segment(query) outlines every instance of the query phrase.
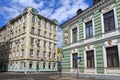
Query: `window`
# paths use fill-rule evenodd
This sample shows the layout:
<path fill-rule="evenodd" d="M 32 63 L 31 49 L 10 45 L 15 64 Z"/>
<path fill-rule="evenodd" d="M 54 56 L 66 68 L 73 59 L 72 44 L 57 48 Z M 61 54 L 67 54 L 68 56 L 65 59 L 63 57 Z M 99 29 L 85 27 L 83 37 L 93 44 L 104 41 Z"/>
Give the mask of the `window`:
<path fill-rule="evenodd" d="M 27 22 L 26 21 L 26 16 L 24 16 L 23 23 Z"/>
<path fill-rule="evenodd" d="M 49 63 L 48 66 L 49 70 L 51 67 L 51 63 Z"/>
<path fill-rule="evenodd" d="M 119 63 L 118 50 L 117 46 L 112 47 L 106 48 L 107 62 L 107 66 L 110 67 L 119 67 Z"/>
<path fill-rule="evenodd" d="M 95 67 L 94 64 L 94 50 L 90 50 L 92 51 L 88 51 L 86 52 L 87 56 L 87 66 L 88 68 L 92 68 Z"/>
<path fill-rule="evenodd" d="M 46 58 L 46 51 L 44 51 L 43 54 L 43 58 Z"/>
<path fill-rule="evenodd" d="M 49 48 L 51 48 L 51 41 L 49 44 Z"/>
<path fill-rule="evenodd" d="M 56 25 L 54 25 L 54 31 L 56 31 Z"/>
<path fill-rule="evenodd" d="M 43 69 L 45 69 L 45 62 L 43 62 Z"/>
<path fill-rule="evenodd" d="M 45 20 L 44 24 L 44 28 L 48 27 L 47 26 L 47 22 Z"/>
<path fill-rule="evenodd" d="M 77 41 L 77 28 L 76 28 L 72 30 L 72 39 L 73 43 Z"/>
<path fill-rule="evenodd" d="M 32 68 L 33 63 L 31 62 L 29 62 L 29 69 L 33 69 Z"/>
<path fill-rule="evenodd" d="M 56 44 L 54 44 L 54 49 L 56 49 Z"/>
<path fill-rule="evenodd" d="M 39 57 L 40 55 L 40 51 L 38 49 L 37 52 L 36 56 Z"/>
<path fill-rule="evenodd" d="M 111 11 L 110 11 L 102 16 L 104 16 L 104 31 L 107 32 L 115 29 L 115 25 L 114 14 L 113 10 Z"/>
<path fill-rule="evenodd" d="M 52 34 L 50 32 L 49 34 L 50 38 L 52 38 Z"/>
<path fill-rule="evenodd" d="M 56 35 L 54 35 L 54 40 L 56 40 Z"/>
<path fill-rule="evenodd" d="M 18 50 L 16 53 L 16 57 L 18 57 L 18 52 L 19 54 Z"/>
<path fill-rule="evenodd" d="M 45 30 L 44 35 L 46 38 L 46 32 Z"/>
<path fill-rule="evenodd" d="M 56 63 L 53 63 L 53 68 L 57 67 L 56 66 Z"/>
<path fill-rule="evenodd" d="M 25 55 L 24 54 L 24 49 L 22 49 L 20 55 L 21 56 Z"/>
<path fill-rule="evenodd" d="M 21 43 L 23 46 L 24 42 L 24 38 L 21 39 Z"/>
<path fill-rule="evenodd" d="M 51 52 L 49 52 L 49 58 L 51 58 Z"/>
<path fill-rule="evenodd" d="M 32 21 L 34 24 L 35 20 L 35 16 L 32 17 Z"/>
<path fill-rule="evenodd" d="M 30 56 L 33 56 L 34 52 L 33 54 L 33 49 L 31 49 L 30 52 Z"/>
<path fill-rule="evenodd" d="M 85 27 L 86 25 L 85 30 L 86 34 L 86 38 L 89 38 L 93 37 L 93 28 L 92 21 L 88 21 L 90 22 L 85 23 Z"/>
<path fill-rule="evenodd" d="M 46 41 L 44 41 L 44 47 L 46 47 Z"/>
<path fill-rule="evenodd" d="M 36 67 L 37 70 L 39 70 L 39 62 L 37 62 Z"/>
<path fill-rule="evenodd" d="M 78 67 L 77 60 L 74 59 L 79 55 L 77 53 L 73 53 L 75 54 L 72 54 L 73 58 L 73 68 L 77 68 Z"/>
<path fill-rule="evenodd" d="M 37 46 L 40 47 L 40 40 L 38 40 L 38 42 Z"/>
<path fill-rule="evenodd" d="M 31 45 L 34 45 L 34 38 L 31 38 Z"/>
<path fill-rule="evenodd" d="M 31 32 L 33 35 L 34 33 L 34 27 L 32 27 Z"/>
<path fill-rule="evenodd" d="M 52 24 L 50 22 L 50 30 L 52 30 Z"/>
<path fill-rule="evenodd" d="M 38 25 L 41 26 L 41 21 L 42 20 L 38 19 Z"/>
<path fill-rule="evenodd" d="M 23 28 L 23 32 L 24 34 L 26 30 L 24 26 Z"/>
<path fill-rule="evenodd" d="M 20 62 L 20 69 L 24 68 L 23 67 L 23 62 Z"/>
<path fill-rule="evenodd" d="M 38 29 L 38 35 L 40 35 L 40 29 Z"/>
<path fill-rule="evenodd" d="M 54 53 L 54 58 L 56 58 L 56 53 Z"/>

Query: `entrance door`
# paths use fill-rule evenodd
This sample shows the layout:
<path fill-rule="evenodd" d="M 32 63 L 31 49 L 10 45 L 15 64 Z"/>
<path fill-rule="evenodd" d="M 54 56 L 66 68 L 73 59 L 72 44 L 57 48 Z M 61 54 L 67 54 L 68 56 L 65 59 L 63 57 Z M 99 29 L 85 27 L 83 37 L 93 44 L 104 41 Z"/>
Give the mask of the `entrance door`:
<path fill-rule="evenodd" d="M 78 64 L 76 59 L 75 61 L 75 58 L 78 57 L 78 53 L 74 53 L 73 55 L 72 53 L 73 58 L 72 62 L 73 60 L 73 65 L 72 63 L 73 67 L 74 68 L 78 68 Z"/>

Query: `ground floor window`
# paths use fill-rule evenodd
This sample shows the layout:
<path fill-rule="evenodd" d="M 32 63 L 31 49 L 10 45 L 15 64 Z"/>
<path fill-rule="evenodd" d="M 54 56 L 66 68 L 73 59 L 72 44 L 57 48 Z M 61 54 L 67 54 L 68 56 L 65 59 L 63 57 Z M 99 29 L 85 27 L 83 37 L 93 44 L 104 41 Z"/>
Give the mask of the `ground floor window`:
<path fill-rule="evenodd" d="M 29 62 L 29 69 L 33 69 L 32 68 L 33 63 L 31 62 Z"/>
<path fill-rule="evenodd" d="M 117 46 L 113 46 L 115 47 L 110 47 L 106 48 L 107 62 L 107 66 L 110 67 L 119 67 L 119 63 L 118 50 Z"/>
<path fill-rule="evenodd" d="M 36 69 L 39 70 L 39 62 L 37 62 L 36 65 Z"/>
<path fill-rule="evenodd" d="M 47 63 L 43 62 L 43 69 L 45 69 L 45 64 Z"/>
<path fill-rule="evenodd" d="M 53 68 L 57 67 L 56 66 L 56 63 L 53 63 Z"/>
<path fill-rule="evenodd" d="M 77 68 L 78 66 L 77 61 L 79 60 L 74 59 L 78 57 L 78 55 L 79 54 L 75 53 L 73 55 L 72 53 L 73 59 L 73 68 Z"/>
<path fill-rule="evenodd" d="M 51 67 L 51 63 L 49 63 L 48 66 L 49 70 Z"/>
<path fill-rule="evenodd" d="M 92 51 L 86 51 L 87 59 L 87 66 L 88 68 L 92 68 L 95 67 L 94 64 L 94 50 L 90 50 Z"/>

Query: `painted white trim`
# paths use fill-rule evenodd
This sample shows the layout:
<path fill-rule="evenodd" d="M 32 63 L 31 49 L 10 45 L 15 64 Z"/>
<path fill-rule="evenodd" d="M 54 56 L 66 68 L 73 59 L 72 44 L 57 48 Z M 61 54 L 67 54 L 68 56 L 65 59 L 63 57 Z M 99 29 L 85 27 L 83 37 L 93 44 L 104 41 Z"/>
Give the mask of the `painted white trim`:
<path fill-rule="evenodd" d="M 95 74 L 97 74 L 97 67 L 96 69 L 97 65 L 97 61 L 96 54 L 96 49 L 94 47 L 93 51 L 94 49 L 94 60 L 95 70 Z"/>
<path fill-rule="evenodd" d="M 119 67 L 120 65 L 120 43 L 118 43 L 118 53 L 119 63 Z"/>
<path fill-rule="evenodd" d="M 117 14 L 116 7 L 113 8 L 114 13 L 115 25 L 116 28 L 118 28 L 118 23 Z"/>
<path fill-rule="evenodd" d="M 84 65 L 85 69 L 84 70 L 86 74 L 87 62 L 86 51 L 85 49 L 84 52 Z"/>
<path fill-rule="evenodd" d="M 72 66 L 73 62 L 72 59 L 73 59 L 72 55 L 72 51 L 71 49 L 70 57 L 71 65 L 71 69 L 73 65 Z"/>
<path fill-rule="evenodd" d="M 85 27 L 85 22 L 83 22 L 83 28 L 84 40 L 86 38 Z"/>
<path fill-rule="evenodd" d="M 93 37 L 95 34 L 95 29 L 94 20 L 93 16 L 91 16 L 89 17 L 85 19 L 84 18 L 83 26 L 84 38 L 85 40 L 86 38 L 86 30 L 85 27 L 86 29 L 85 23 L 90 22 L 88 21 L 92 21 L 93 33 Z M 91 38 L 92 38 L 92 37 L 91 36 Z"/>
<path fill-rule="evenodd" d="M 71 44 L 72 42 L 72 27 L 70 30 L 71 40 Z"/>
<path fill-rule="evenodd" d="M 103 17 L 104 14 L 109 12 L 109 11 L 113 10 L 114 14 L 115 25 L 115 29 L 118 28 L 117 16 L 115 4 L 112 5 L 107 7 L 106 7 L 101 10 L 101 19 L 102 29 L 102 33 L 105 33 L 104 28 L 104 15 Z"/>
<path fill-rule="evenodd" d="M 90 49 L 84 50 L 84 64 L 85 70 L 84 70 L 86 74 L 87 72 L 87 53 L 85 52 L 93 50 L 94 52 L 94 68 L 95 66 L 94 71 L 96 75 L 97 73 L 97 67 L 96 69 L 97 65 L 96 52 L 96 50 L 93 45 L 93 48 L 91 44 Z"/>
<path fill-rule="evenodd" d="M 103 46 L 103 55 L 104 67 L 104 74 L 107 74 L 107 69 L 105 68 L 109 67 L 107 65 L 107 57 L 106 48 L 108 47 L 112 47 L 109 45 L 105 43 L 109 43 L 107 41 L 105 42 L 104 43 L 105 46 Z M 120 65 L 120 43 L 117 44 L 116 40 L 117 41 L 116 39 L 111 41 L 113 42 L 112 46 L 117 46 L 118 50 L 119 63 Z"/>
<path fill-rule="evenodd" d="M 79 27 L 77 23 L 77 41 L 79 41 Z"/>
<path fill-rule="evenodd" d="M 94 18 L 92 18 L 92 22 L 93 28 L 93 36 L 95 36 L 95 29 Z"/>

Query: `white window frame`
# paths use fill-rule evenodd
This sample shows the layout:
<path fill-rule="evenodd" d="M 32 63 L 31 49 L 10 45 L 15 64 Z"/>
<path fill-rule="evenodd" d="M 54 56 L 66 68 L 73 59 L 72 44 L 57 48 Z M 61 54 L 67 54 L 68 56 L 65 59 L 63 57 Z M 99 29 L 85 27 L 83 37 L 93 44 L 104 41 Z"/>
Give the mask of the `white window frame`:
<path fill-rule="evenodd" d="M 71 28 L 70 32 L 71 30 L 71 43 L 73 43 L 73 31 L 72 30 L 76 28 L 77 28 L 77 41 L 79 40 L 79 36 L 78 35 L 79 35 L 78 30 L 79 32 L 79 28 L 78 25 L 76 26 L 72 28 Z"/>
<path fill-rule="evenodd" d="M 34 50 L 32 49 L 30 49 L 30 56 L 32 56 L 34 55 Z M 32 55 L 31 54 L 31 50 L 33 52 Z"/>
<path fill-rule="evenodd" d="M 40 50 L 37 50 L 37 52 L 36 56 L 39 57 L 40 57 Z M 38 53 L 39 53 L 39 54 L 38 55 Z"/>
<path fill-rule="evenodd" d="M 83 22 L 83 34 L 84 34 L 84 39 L 88 39 L 86 38 L 86 25 L 85 25 L 87 22 L 92 21 L 92 26 L 93 26 L 93 37 L 90 38 L 93 38 L 95 36 L 95 24 L 94 24 L 94 18 L 93 18 L 93 15 L 92 15 L 84 19 L 84 22 Z M 89 39 L 89 38 L 88 38 Z"/>
<path fill-rule="evenodd" d="M 104 30 L 104 14 L 109 12 L 109 11 L 113 10 L 114 14 L 115 25 L 115 29 L 119 28 L 118 27 L 117 14 L 115 4 L 110 5 L 112 6 L 105 7 L 105 8 L 101 10 L 101 19 L 102 29 L 102 33 L 106 33 Z"/>

